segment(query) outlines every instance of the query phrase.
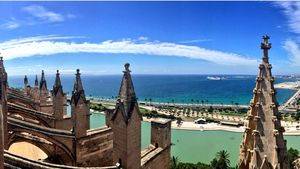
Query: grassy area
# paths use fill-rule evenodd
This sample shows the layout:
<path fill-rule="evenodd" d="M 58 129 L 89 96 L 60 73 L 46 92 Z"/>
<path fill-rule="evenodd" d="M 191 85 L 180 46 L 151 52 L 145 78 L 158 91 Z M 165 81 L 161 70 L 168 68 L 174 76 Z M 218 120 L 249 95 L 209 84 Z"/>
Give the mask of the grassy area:
<path fill-rule="evenodd" d="M 221 115 L 238 116 L 245 116 L 247 112 L 247 108 L 241 108 L 237 109 L 233 108 L 214 108 L 210 107 L 206 108 L 180 108 L 174 107 L 164 106 L 157 109 L 160 111 L 164 111 L 172 113 L 169 115 L 165 114 L 161 114 L 156 111 L 151 110 L 141 107 L 139 107 L 141 113 L 144 117 L 151 118 L 165 118 L 173 120 L 176 120 L 175 114 L 181 112 L 185 114 L 182 118 L 183 120 L 188 121 L 193 121 L 199 117 L 194 117 L 195 114 L 198 115 L 202 113 L 217 113 Z M 102 103 L 91 103 L 91 104 L 90 108 L 97 111 L 104 111 L 109 108 L 111 108 L 116 104 L 108 102 L 104 102 Z"/>
<path fill-rule="evenodd" d="M 105 111 L 107 109 L 107 105 L 104 105 L 100 103 L 90 103 L 90 109 L 97 111 Z"/>
<path fill-rule="evenodd" d="M 161 114 L 156 111 L 152 111 L 144 108 L 143 107 L 139 107 L 140 112 L 144 117 L 151 118 L 165 118 L 174 120 L 176 119 L 174 115 L 169 115 Z M 104 111 L 113 106 L 115 105 L 111 103 L 90 103 L 90 109 L 92 109 L 96 111 Z"/>

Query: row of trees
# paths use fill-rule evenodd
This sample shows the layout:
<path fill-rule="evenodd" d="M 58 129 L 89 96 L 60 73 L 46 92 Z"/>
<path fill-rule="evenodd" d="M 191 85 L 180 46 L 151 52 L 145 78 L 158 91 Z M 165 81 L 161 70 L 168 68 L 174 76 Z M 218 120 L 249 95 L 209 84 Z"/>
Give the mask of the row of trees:
<path fill-rule="evenodd" d="M 202 105 L 211 103 L 208 101 L 210 100 L 201 100 L 191 99 L 187 101 L 187 103 L 194 104 L 199 104 L 201 103 Z M 145 97 L 144 102 L 151 104 L 151 102 L 154 100 L 151 98 L 146 98 Z M 230 105 L 236 105 L 238 108 L 239 104 L 239 103 L 233 101 L 229 102 L 232 104 Z M 170 99 L 172 100 L 170 101 L 165 102 L 168 104 L 173 103 L 171 104 L 175 104 L 175 100 L 174 99 Z M 185 103 L 185 100 L 181 100 L 180 103 Z M 225 104 L 221 102 L 220 104 L 223 105 Z"/>
<path fill-rule="evenodd" d="M 179 158 L 173 156 L 171 160 L 171 169 L 236 169 L 239 167 L 231 167 L 230 165 L 229 154 L 226 150 L 222 150 L 222 151 L 217 152 L 216 157 L 209 163 L 211 164 L 206 164 L 199 162 L 195 164 L 193 163 L 188 163 L 180 162 Z M 299 151 L 295 149 L 291 148 L 288 151 L 288 158 L 290 166 L 291 169 L 294 168 L 294 163 L 293 163 L 298 157 L 299 159 Z"/>
<path fill-rule="evenodd" d="M 196 104 L 200 104 L 201 102 L 202 106 L 204 104 L 208 104 L 210 103 L 209 100 L 205 99 L 206 100 L 191 99 L 186 101 L 188 102 L 186 103 Z M 105 98 L 108 99 L 117 99 L 117 96 L 113 96 L 109 97 L 100 97 L 100 99 L 104 100 Z M 151 98 L 144 98 L 144 102 L 149 102 L 151 104 L 152 101 L 153 103 L 153 99 Z M 171 99 L 171 100 L 165 103 L 169 104 L 171 103 L 175 104 L 175 99 Z M 239 103 L 233 101 L 230 102 L 232 106 L 233 105 L 239 106 Z M 186 100 L 182 100 L 179 102 L 184 103 L 185 103 Z M 92 98 L 93 98 L 93 95 L 90 94 L 89 97 Z M 222 105 L 225 103 L 219 103 Z"/>
<path fill-rule="evenodd" d="M 173 156 L 171 160 L 171 169 L 235 169 L 231 167 L 230 166 L 229 154 L 226 150 L 222 150 L 217 153 L 215 158 L 208 164 L 201 163 L 199 162 L 195 164 L 191 163 L 188 163 L 180 162 L 179 158 Z"/>

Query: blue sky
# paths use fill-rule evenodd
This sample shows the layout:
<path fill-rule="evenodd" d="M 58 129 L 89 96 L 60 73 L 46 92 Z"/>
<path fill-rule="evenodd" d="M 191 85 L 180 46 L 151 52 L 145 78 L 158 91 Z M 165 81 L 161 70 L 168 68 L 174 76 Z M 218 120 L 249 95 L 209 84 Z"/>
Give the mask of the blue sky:
<path fill-rule="evenodd" d="M 300 49 L 299 45 L 300 25 L 300 2 L 282 2 L 278 3 L 270 2 L 0 2 L 0 50 L 6 61 L 7 72 L 12 75 L 37 74 L 42 68 L 49 74 L 54 74 L 56 69 L 60 69 L 62 73 L 73 74 L 78 67 L 86 74 L 120 74 L 123 68 L 123 63 L 130 62 L 132 71 L 137 74 L 257 74 L 257 65 L 261 58 L 261 51 L 259 47 L 262 35 L 267 34 L 271 36 L 272 48 L 270 52 L 271 61 L 273 65 L 275 74 L 300 74 Z"/>

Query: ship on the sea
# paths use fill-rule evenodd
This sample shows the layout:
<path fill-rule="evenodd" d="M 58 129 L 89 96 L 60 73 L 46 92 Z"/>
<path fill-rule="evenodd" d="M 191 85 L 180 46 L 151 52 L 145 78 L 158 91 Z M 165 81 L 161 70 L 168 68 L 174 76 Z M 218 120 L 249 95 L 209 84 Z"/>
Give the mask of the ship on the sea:
<path fill-rule="evenodd" d="M 210 80 L 225 80 L 226 78 L 225 77 L 213 76 L 208 76 L 207 79 Z"/>

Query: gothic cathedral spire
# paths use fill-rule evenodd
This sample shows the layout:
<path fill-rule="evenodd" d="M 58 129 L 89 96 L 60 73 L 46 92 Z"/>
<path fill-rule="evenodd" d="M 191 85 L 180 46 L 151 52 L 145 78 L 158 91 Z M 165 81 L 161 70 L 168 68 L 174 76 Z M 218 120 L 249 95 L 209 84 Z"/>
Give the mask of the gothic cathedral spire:
<path fill-rule="evenodd" d="M 38 87 L 38 76 L 36 74 L 35 83 L 35 87 Z"/>
<path fill-rule="evenodd" d="M 280 118 L 280 114 L 278 110 L 278 104 L 276 98 L 276 93 L 274 87 L 274 78 L 271 72 L 272 67 L 269 63 L 269 59 L 268 52 L 271 47 L 271 43 L 269 43 L 269 36 L 265 35 L 261 44 L 261 48 L 263 52 L 262 62 L 259 66 L 259 72 L 256 80 L 256 84 L 253 93 L 253 97 L 251 101 L 247 119 L 248 121 L 240 148 L 239 165 L 239 169 L 288 169 L 286 143 L 283 137 L 284 128 L 281 125 Z"/>
<path fill-rule="evenodd" d="M 74 86 L 72 93 L 71 102 L 71 116 L 73 123 L 73 133 L 74 131 L 76 137 L 79 138 L 85 136 L 89 128 L 90 120 L 89 101 L 87 100 L 86 99 L 84 92 L 83 86 L 81 80 L 80 73 L 79 69 L 77 69 L 75 81 Z"/>
<path fill-rule="evenodd" d="M 40 85 L 40 90 L 47 90 L 47 85 L 45 77 L 44 70 L 42 70 L 41 78 Z"/>
<path fill-rule="evenodd" d="M 53 91 L 54 93 L 52 94 L 57 95 L 57 94 L 59 91 L 62 95 L 63 93 L 63 91 L 61 83 L 59 70 L 57 70 L 55 81 L 54 85 L 53 86 Z"/>
<path fill-rule="evenodd" d="M 63 92 L 63 88 L 61 84 L 60 75 L 59 71 L 57 70 L 55 81 L 54 85 L 53 86 L 52 94 L 53 102 L 53 113 L 56 119 L 58 120 L 62 120 L 65 113 L 66 98 L 64 93 Z M 55 126 L 58 128 L 61 126 Z"/>
<path fill-rule="evenodd" d="M 141 168 L 141 117 L 138 105 L 137 100 L 132 81 L 129 68 L 130 65 L 126 62 L 125 67 L 124 74 L 122 80 L 118 98 L 116 105 L 116 107 L 114 111 L 111 119 L 113 124 L 114 142 L 113 143 L 114 150 L 113 157 L 114 163 L 120 163 L 121 167 L 125 169 L 137 169 Z"/>

